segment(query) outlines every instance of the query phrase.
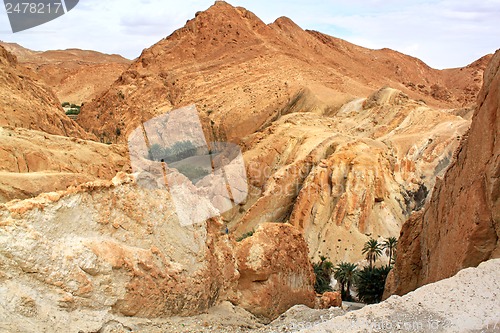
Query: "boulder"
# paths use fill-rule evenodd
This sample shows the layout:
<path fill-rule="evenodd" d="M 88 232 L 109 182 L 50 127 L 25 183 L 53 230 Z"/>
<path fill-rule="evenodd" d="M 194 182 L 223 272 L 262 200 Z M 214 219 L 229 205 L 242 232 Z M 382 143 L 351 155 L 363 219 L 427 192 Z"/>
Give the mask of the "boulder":
<path fill-rule="evenodd" d="M 342 302 L 341 293 L 339 292 L 324 292 L 318 299 L 318 308 L 321 309 L 327 309 L 331 307 L 342 307 Z"/>
<path fill-rule="evenodd" d="M 276 223 L 264 223 L 257 229 L 253 235 L 241 241 L 236 250 L 236 256 L 240 275 L 237 288 L 238 297 L 235 303 L 258 317 L 273 320 L 295 304 L 302 304 L 313 307 L 315 300 L 314 286 L 315 276 L 308 257 L 307 245 L 298 229 L 288 224 Z"/>

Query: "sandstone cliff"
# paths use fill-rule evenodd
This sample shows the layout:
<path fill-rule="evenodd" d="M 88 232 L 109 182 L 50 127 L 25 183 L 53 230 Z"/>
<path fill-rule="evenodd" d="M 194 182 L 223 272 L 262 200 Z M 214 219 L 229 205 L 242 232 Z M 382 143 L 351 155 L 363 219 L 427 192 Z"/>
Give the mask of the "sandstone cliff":
<path fill-rule="evenodd" d="M 98 179 L 111 179 L 120 171 L 130 171 L 130 166 L 126 157 L 127 151 L 124 146 L 100 144 L 92 141 L 53 135 L 38 131 L 28 130 L 22 128 L 0 127 L 0 158 L 2 162 L 0 166 L 0 203 L 7 202 L 14 199 L 24 199 L 36 196 L 42 193 L 66 189 L 69 185 L 76 185 Z"/>
<path fill-rule="evenodd" d="M 369 238 L 397 236 L 403 223 L 412 212 L 421 209 L 437 176 L 442 175 L 448 164 L 462 134 L 467 130 L 469 122 L 445 110 L 436 110 L 394 89 L 385 88 L 374 92 L 368 99 L 356 99 L 342 107 L 340 111 L 329 117 L 311 113 L 293 113 L 283 116 L 264 130 L 250 136 L 243 142 L 250 188 L 248 199 L 239 208 L 224 215 L 232 229 L 239 234 L 250 231 L 260 223 L 268 221 L 287 221 L 302 230 L 309 246 L 310 256 L 316 260 L 321 254 L 336 262 L 346 260 L 358 261 L 362 259 L 361 248 Z M 312 98 L 313 94 L 305 92 L 297 104 L 305 103 Z"/>
<path fill-rule="evenodd" d="M 500 148 L 498 135 L 500 127 L 500 51 L 497 51 L 484 75 L 484 85 L 478 97 L 478 107 L 474 113 L 471 127 L 467 136 L 463 139 L 451 165 L 443 178 L 438 181 L 431 199 L 425 210 L 409 219 L 403 227 L 398 246 L 398 254 L 395 268 L 388 278 L 386 296 L 393 294 L 404 294 L 422 285 L 451 276 L 463 268 L 475 266 L 488 259 L 500 257 L 499 241 L 500 237 Z"/>
<path fill-rule="evenodd" d="M 308 249 L 299 230 L 286 224 L 268 223 L 260 226 L 252 236 L 245 239 L 238 245 L 236 256 L 238 261 L 238 270 L 240 274 L 237 289 L 240 294 L 235 303 L 256 315 L 274 319 L 297 303 L 297 299 L 301 299 L 301 303 L 313 308 L 315 301 L 315 294 L 314 290 L 315 276 L 308 258 Z"/>
<path fill-rule="evenodd" d="M 438 176 L 446 169 L 461 137 L 469 125 L 469 110 L 482 82 L 482 72 L 489 55 L 463 69 L 433 70 L 417 59 L 389 50 L 369 50 L 317 32 L 305 31 L 287 18 L 280 18 L 268 26 L 248 10 L 219 1 L 206 11 L 197 13 L 185 26 L 146 50 L 101 97 L 83 107 L 78 122 L 102 139 L 121 142 L 144 121 L 191 103 L 196 105 L 207 141 L 230 141 L 242 145 L 251 188 L 248 199 L 223 217 L 237 235 L 253 230 L 262 222 L 288 222 L 302 229 L 312 258 L 324 254 L 333 260 L 361 260 L 361 244 L 370 237 L 398 236 L 402 224 L 412 212 L 422 207 Z"/>

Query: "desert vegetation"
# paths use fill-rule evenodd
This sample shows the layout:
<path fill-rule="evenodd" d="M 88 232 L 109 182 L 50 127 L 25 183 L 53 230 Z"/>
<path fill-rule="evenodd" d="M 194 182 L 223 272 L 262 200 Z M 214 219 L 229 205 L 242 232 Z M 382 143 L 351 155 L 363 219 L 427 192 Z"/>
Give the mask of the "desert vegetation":
<path fill-rule="evenodd" d="M 61 105 L 65 111 L 65 114 L 68 115 L 79 115 L 81 109 L 81 105 L 79 105 L 72 103 L 67 102 L 63 102 Z"/>
<path fill-rule="evenodd" d="M 319 262 L 313 263 L 313 267 L 316 278 L 315 289 L 317 293 L 322 293 L 333 290 L 330 284 L 332 275 L 337 281 L 343 300 L 348 301 L 358 301 L 369 304 L 377 303 L 381 301 L 387 276 L 392 268 L 396 253 L 397 239 L 394 237 L 389 237 L 381 243 L 374 239 L 369 239 L 364 245 L 362 252 L 369 265 L 360 269 L 356 263 L 342 262 L 335 265 L 322 255 Z M 376 262 L 382 255 L 384 251 L 388 257 L 388 264 L 379 266 L 375 266 Z M 355 287 L 357 296 L 356 298 L 351 297 L 351 287 Z"/>

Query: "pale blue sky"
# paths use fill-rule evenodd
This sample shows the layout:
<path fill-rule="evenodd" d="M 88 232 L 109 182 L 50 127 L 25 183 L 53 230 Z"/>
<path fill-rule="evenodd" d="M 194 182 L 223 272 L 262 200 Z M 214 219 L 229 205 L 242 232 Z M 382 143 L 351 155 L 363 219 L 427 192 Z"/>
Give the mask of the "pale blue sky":
<path fill-rule="evenodd" d="M 362 46 L 373 48 L 388 47 L 421 59 L 432 67 L 441 68 L 464 66 L 484 55 L 500 48 L 500 0 L 465 0 L 461 1 L 445 0 L 418 0 L 414 1 L 398 0 L 330 0 L 316 1 L 294 0 L 232 0 L 230 4 L 246 7 L 268 24 L 281 16 L 287 16 L 303 28 L 317 30 Z M 74 48 L 91 49 L 108 53 L 117 53 L 129 58 L 138 57 L 143 49 L 150 46 L 179 28 L 198 11 L 207 9 L 214 0 L 189 0 L 185 1 L 161 0 L 80 0 L 78 6 L 66 15 L 44 25 L 22 32 L 12 34 L 6 13 L 0 9 L 0 40 L 18 43 L 26 47 L 37 50 Z"/>

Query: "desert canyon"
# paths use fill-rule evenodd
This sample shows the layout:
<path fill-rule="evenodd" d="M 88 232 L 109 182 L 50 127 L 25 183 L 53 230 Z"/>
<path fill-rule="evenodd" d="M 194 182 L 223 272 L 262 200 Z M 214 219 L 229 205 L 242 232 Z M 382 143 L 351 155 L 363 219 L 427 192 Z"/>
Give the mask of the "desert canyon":
<path fill-rule="evenodd" d="M 181 28 L 144 51 L 135 60 L 83 50 L 33 51 L 12 43 L 0 42 L 0 332 L 322 332 L 409 331 L 436 332 L 500 332 L 500 245 L 500 138 L 500 50 L 461 68 L 436 70 L 417 59 L 389 49 L 371 50 L 316 31 L 304 30 L 285 16 L 268 25 L 247 9 L 220 2 L 197 14 Z M 246 172 L 247 196 L 227 210 L 198 223 L 183 226 L 175 207 L 175 195 L 166 188 L 144 187 L 129 152 L 132 133 L 146 133 L 144 122 L 189 106 L 197 110 L 205 142 L 228 142 L 240 147 Z M 381 240 L 398 237 L 397 257 L 386 282 L 383 302 L 352 311 L 348 304 L 325 309 L 315 291 L 315 263 L 326 257 L 333 263 L 350 262 L 367 267 L 363 247 L 369 239 Z M 406 323 L 412 320 L 421 326 L 373 328 L 384 322 Z M 62 103 L 82 105 L 76 117 L 66 115 Z M 196 184 L 202 192 L 214 190 L 205 177 Z M 165 175 L 187 178 L 173 168 L 165 168 Z"/>

